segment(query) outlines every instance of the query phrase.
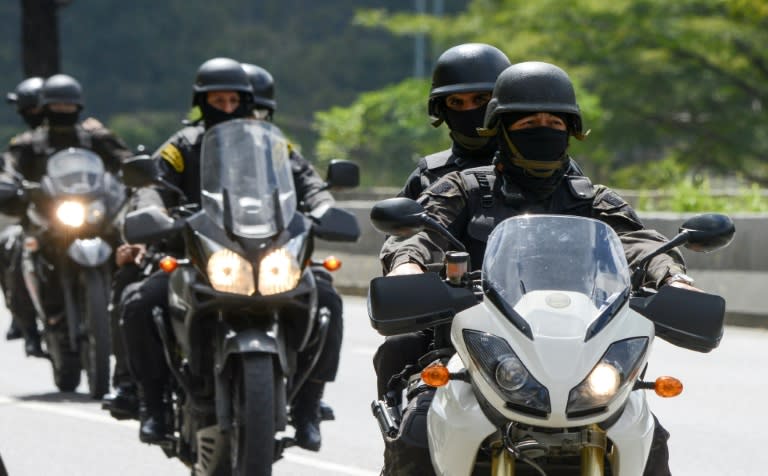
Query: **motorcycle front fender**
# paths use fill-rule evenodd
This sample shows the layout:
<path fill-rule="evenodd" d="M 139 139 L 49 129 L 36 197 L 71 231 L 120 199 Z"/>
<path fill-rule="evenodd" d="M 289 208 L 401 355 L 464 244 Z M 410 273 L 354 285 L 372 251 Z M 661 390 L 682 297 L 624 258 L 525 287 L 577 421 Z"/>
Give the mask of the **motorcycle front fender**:
<path fill-rule="evenodd" d="M 269 333 L 259 329 L 247 329 L 236 332 L 222 326 L 216 331 L 219 335 L 215 358 L 215 376 L 216 398 L 215 403 L 217 420 L 222 431 L 230 431 L 232 410 L 231 405 L 231 364 L 235 357 L 242 354 L 253 353 L 272 354 L 278 358 L 283 375 L 287 375 L 288 364 L 284 343 Z M 275 389 L 278 402 L 282 402 L 275 407 L 282 410 L 277 416 L 277 426 L 284 429 L 286 420 L 285 405 L 285 386 Z M 279 385 L 285 379 L 280 378 L 275 382 Z"/>
<path fill-rule="evenodd" d="M 70 245 L 67 250 L 68 256 L 76 263 L 85 267 L 97 267 L 102 265 L 108 260 L 112 253 L 112 247 L 105 241 L 101 238 L 98 237 L 89 239 L 75 239 Z"/>
<path fill-rule="evenodd" d="M 221 337 L 221 343 L 217 352 L 215 366 L 217 376 L 222 374 L 226 369 L 229 360 L 231 356 L 239 354 L 252 353 L 265 353 L 278 355 L 285 354 L 284 348 L 279 343 L 275 337 L 260 329 L 247 329 L 236 332 L 230 332 Z M 280 357 L 281 367 L 284 358 Z M 287 370 L 283 368 L 284 373 Z"/>

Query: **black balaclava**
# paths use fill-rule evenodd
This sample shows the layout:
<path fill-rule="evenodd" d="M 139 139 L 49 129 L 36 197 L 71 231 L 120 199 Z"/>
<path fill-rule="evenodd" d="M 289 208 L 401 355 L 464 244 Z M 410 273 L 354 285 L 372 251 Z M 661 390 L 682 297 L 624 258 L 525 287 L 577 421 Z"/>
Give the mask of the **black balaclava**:
<path fill-rule="evenodd" d="M 55 112 L 45 107 L 43 113 L 44 117 L 48 120 L 48 124 L 52 127 L 73 127 L 78 122 L 80 111 L 80 109 L 74 112 L 68 113 Z"/>
<path fill-rule="evenodd" d="M 486 111 L 487 104 L 477 108 L 465 111 L 456 111 L 443 106 L 443 118 L 450 130 L 450 136 L 454 143 L 452 149 L 457 156 L 468 158 L 489 158 L 496 150 L 497 144 L 488 137 L 483 137 L 478 134 L 477 129 L 482 126 Z"/>
<path fill-rule="evenodd" d="M 244 94 L 239 92 L 240 102 L 238 106 L 232 113 L 228 113 L 210 105 L 207 101 L 205 93 L 201 94 L 198 102 L 206 129 L 208 129 L 218 124 L 229 120 L 248 117 L 252 108 Z"/>
<path fill-rule="evenodd" d="M 41 109 L 39 112 L 34 113 L 27 111 L 20 112 L 20 114 L 25 123 L 32 129 L 36 128 L 42 124 L 45 118 L 45 116 Z"/>
<path fill-rule="evenodd" d="M 570 160 L 567 154 L 569 132 L 546 127 L 539 127 L 509 131 L 508 127 L 521 118 L 531 114 L 530 112 L 503 116 L 499 127 L 497 140 L 499 149 L 496 160 L 503 164 L 503 175 L 505 180 L 510 180 L 519 186 L 530 197 L 536 199 L 544 199 L 550 196 L 560 183 L 568 169 Z"/>

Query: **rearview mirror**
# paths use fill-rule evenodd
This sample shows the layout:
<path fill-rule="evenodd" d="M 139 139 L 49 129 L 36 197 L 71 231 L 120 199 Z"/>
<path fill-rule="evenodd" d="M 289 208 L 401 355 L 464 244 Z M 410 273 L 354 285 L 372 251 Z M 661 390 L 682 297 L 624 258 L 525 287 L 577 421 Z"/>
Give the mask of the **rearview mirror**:
<path fill-rule="evenodd" d="M 728 216 L 720 214 L 702 214 L 690 218 L 681 225 L 679 232 L 687 234 L 688 238 L 687 242 L 685 246 L 693 251 L 702 252 L 710 252 L 727 246 L 732 240 L 735 233 L 735 226 L 732 220 Z"/>
<path fill-rule="evenodd" d="M 130 187 L 137 188 L 148 186 L 155 183 L 160 174 L 155 161 L 147 154 L 132 157 L 125 160 L 121 165 L 122 173 L 122 179 L 125 184 Z"/>
<path fill-rule="evenodd" d="M 356 188 L 359 184 L 359 166 L 355 163 L 350 161 L 337 159 L 331 161 L 328 167 L 327 174 L 327 184 L 329 188 Z"/>
<path fill-rule="evenodd" d="M 370 214 L 371 221 L 375 228 L 385 234 L 403 237 L 407 237 L 415 235 L 424 229 L 426 224 L 426 216 L 424 208 L 417 202 L 411 199 L 403 197 L 386 199 L 376 203 L 372 208 Z"/>

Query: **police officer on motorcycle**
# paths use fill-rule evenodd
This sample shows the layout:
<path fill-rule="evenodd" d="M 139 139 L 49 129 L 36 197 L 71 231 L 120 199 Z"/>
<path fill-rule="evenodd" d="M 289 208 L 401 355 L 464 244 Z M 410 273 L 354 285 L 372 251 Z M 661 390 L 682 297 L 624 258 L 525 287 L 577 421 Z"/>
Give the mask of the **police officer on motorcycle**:
<path fill-rule="evenodd" d="M 46 79 L 41 87 L 42 125 L 19 135 L 13 139 L 5 156 L 5 180 L 16 181 L 23 179 L 37 183 L 46 172 L 47 158 L 55 152 L 71 147 L 79 147 L 92 150 L 101 157 L 107 171 L 117 173 L 122 159 L 132 155 L 121 139 L 95 119 L 90 118 L 80 124 L 79 117 L 84 106 L 81 84 L 74 78 L 65 74 L 56 74 Z M 25 339 L 25 350 L 28 355 L 43 355 L 35 320 L 36 313 L 25 287 L 20 267 L 21 233 L 15 236 L 12 256 L 11 271 L 3 283 L 4 288 L 14 320 L 21 329 Z M 22 217 L 22 229 L 25 225 L 23 201 L 5 205 L 3 212 Z M 20 97 L 17 92 L 17 104 Z"/>
<path fill-rule="evenodd" d="M 190 203 L 200 202 L 200 171 L 199 164 L 202 141 L 205 130 L 227 120 L 263 114 L 263 119 L 272 114 L 275 106 L 272 94 L 271 76 L 266 77 L 268 88 L 261 91 L 257 88 L 260 98 L 254 98 L 254 88 L 240 62 L 227 58 L 214 58 L 203 63 L 198 70 L 193 88 L 193 105 L 200 109 L 203 121 L 187 126 L 175 134 L 160 148 L 155 157 L 164 179 L 180 188 Z M 121 325 L 126 343 L 131 368 L 141 389 L 144 410 L 139 434 L 141 441 L 150 443 L 163 441 L 167 430 L 164 419 L 165 410 L 163 396 L 169 373 L 160 341 L 154 330 L 151 311 L 155 306 L 167 309 L 168 275 L 159 271 L 138 285 L 132 285 L 126 290 L 122 304 Z M 341 340 L 341 301 L 328 279 L 318 279 L 319 306 L 328 306 L 332 315 L 327 345 L 320 357 L 320 370 L 315 372 L 305 384 L 297 397 L 293 415 L 297 443 L 304 448 L 316 451 L 320 448 L 319 417 L 318 408 L 325 382 L 333 379 L 338 362 L 338 350 Z M 333 203 L 333 197 L 323 189 L 325 183 L 309 164 L 295 152 L 291 157 L 298 198 L 306 210 Z M 166 207 L 178 204 L 178 196 L 163 190 L 159 194 L 152 189 L 141 189 L 137 208 L 154 204 Z"/>
<path fill-rule="evenodd" d="M 630 205 L 608 187 L 593 185 L 586 176 L 571 174 L 571 163 L 567 150 L 570 136 L 580 140 L 586 136 L 571 80 L 563 70 L 554 65 L 541 62 L 526 62 L 509 66 L 498 78 L 486 112 L 484 135 L 495 137 L 499 149 L 493 165 L 448 174 L 425 191 L 420 198 L 428 214 L 450 230 L 467 248 L 473 268 L 480 269 L 487 239 L 495 224 L 506 218 L 523 213 L 552 213 L 585 216 L 605 221 L 616 230 L 622 241 L 629 265 L 667 240 L 661 234 L 645 228 Z M 392 275 L 420 273 L 451 245 L 442 237 L 428 230 L 391 246 L 385 246 L 380 256 L 384 268 Z M 648 280 L 643 285 L 655 288 L 665 284 L 693 289 L 685 271 L 682 255 L 676 249 L 655 258 L 648 268 Z M 666 430 L 656 421 L 653 445 L 645 471 L 646 475 L 669 475 Z M 425 465 L 412 474 L 429 474 L 432 470 Z M 385 468 L 385 474 L 394 471 L 398 468 Z"/>
<path fill-rule="evenodd" d="M 478 43 L 469 43 L 451 47 L 440 55 L 433 70 L 431 88 L 427 104 L 427 109 L 433 126 L 438 127 L 445 121 L 452 141 L 451 148 L 419 159 L 417 167 L 410 175 L 398 196 L 416 199 L 428 186 L 447 173 L 484 165 L 490 165 L 496 151 L 496 142 L 490 138 L 478 135 L 477 129 L 482 127 L 487 105 L 497 77 L 511 63 L 504 53 L 491 45 Z M 375 354 L 373 362 L 377 375 L 377 395 L 382 396 L 386 393 L 389 379 L 409 364 L 414 363 L 427 351 L 433 333 L 429 330 L 388 337 Z M 397 245 L 398 239 L 387 241 L 386 246 Z"/>

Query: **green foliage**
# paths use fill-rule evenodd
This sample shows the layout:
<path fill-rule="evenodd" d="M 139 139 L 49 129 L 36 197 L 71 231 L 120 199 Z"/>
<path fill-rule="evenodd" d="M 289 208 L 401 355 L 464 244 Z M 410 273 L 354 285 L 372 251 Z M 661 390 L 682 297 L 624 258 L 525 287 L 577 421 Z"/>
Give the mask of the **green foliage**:
<path fill-rule="evenodd" d="M 768 194 L 755 183 L 730 193 L 715 193 L 712 189 L 708 179 L 698 180 L 688 177 L 665 189 L 663 194 L 645 192 L 640 195 L 637 202 L 637 209 L 647 211 L 700 212 L 720 212 L 725 213 L 750 212 L 768 212 Z"/>
<path fill-rule="evenodd" d="M 584 91 L 600 98 L 602 117 L 589 125 L 599 135 L 602 152 L 596 171 L 600 180 L 610 179 L 611 172 L 633 164 L 639 166 L 671 157 L 685 167 L 705 167 L 716 172 L 739 173 L 749 180 L 765 185 L 768 181 L 768 119 L 764 110 L 768 100 L 768 8 L 763 0 L 611 0 L 573 0 L 566 6 L 559 0 L 472 0 L 463 13 L 439 19 L 413 18 L 379 12 L 356 16 L 361 23 L 389 28 L 399 35 L 427 28 L 435 44 L 449 45 L 467 41 L 480 41 L 496 45 L 506 52 L 513 61 L 540 60 L 552 62 L 564 68 L 582 87 L 578 96 L 585 112 Z"/>
<path fill-rule="evenodd" d="M 135 147 L 141 144 L 147 148 L 147 152 L 151 153 L 153 149 L 163 143 L 169 136 L 182 127 L 179 114 L 164 112 L 141 112 L 129 114 L 118 114 L 111 117 L 109 127 L 125 141 L 130 146 Z"/>
<path fill-rule="evenodd" d="M 426 112 L 426 101 L 429 91 L 429 81 L 409 79 L 377 91 L 362 94 L 349 108 L 336 107 L 316 114 L 315 122 L 319 137 L 316 154 L 322 168 L 332 158 L 344 158 L 357 161 L 361 166 L 361 185 L 366 186 L 402 186 L 407 176 L 415 167 L 418 157 L 447 148 L 450 144 L 445 128 L 434 129 L 430 126 Z"/>

